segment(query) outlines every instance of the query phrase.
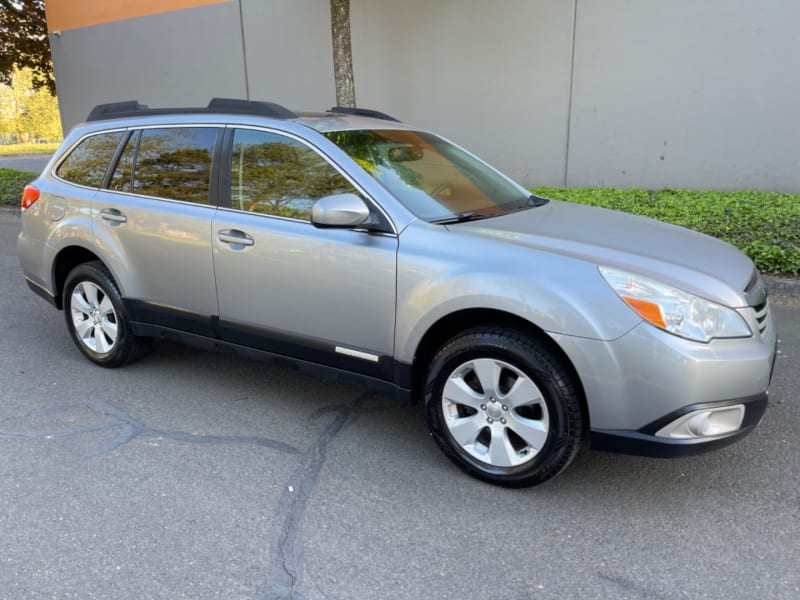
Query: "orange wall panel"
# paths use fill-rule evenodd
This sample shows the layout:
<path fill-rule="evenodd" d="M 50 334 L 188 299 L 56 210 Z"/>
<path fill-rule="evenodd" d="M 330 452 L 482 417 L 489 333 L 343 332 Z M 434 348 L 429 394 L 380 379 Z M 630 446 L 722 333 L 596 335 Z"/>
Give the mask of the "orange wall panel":
<path fill-rule="evenodd" d="M 234 0 L 46 0 L 46 12 L 48 32 L 61 31 L 149 15 L 233 1 Z"/>

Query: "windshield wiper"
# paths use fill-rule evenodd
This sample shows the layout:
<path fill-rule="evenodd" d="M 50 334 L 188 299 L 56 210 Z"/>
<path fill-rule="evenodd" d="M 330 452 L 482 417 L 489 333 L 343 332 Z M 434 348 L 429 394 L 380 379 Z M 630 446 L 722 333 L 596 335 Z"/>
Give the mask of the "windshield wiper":
<path fill-rule="evenodd" d="M 538 207 L 547 204 L 550 200 L 547 198 L 541 197 L 534 194 L 531 194 L 528 199 L 528 206 Z"/>
<path fill-rule="evenodd" d="M 481 214 L 469 211 L 456 214 L 452 216 L 432 220 L 429 222 L 436 224 L 451 224 L 479 220 L 487 218 L 494 215 Z"/>

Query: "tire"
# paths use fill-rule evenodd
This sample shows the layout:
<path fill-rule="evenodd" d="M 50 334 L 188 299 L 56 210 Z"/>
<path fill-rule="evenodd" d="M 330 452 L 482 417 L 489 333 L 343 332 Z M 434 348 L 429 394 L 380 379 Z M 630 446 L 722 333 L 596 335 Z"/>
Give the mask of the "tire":
<path fill-rule="evenodd" d="M 149 350 L 151 339 L 136 337 L 132 332 L 118 288 L 107 268 L 99 260 L 81 264 L 74 268 L 66 278 L 63 291 L 63 306 L 68 331 L 74 343 L 87 358 L 98 365 L 106 367 L 118 367 L 137 360 Z"/>
<path fill-rule="evenodd" d="M 538 485 L 554 477 L 565 469 L 579 451 L 586 429 L 581 393 L 570 372 L 548 345 L 505 326 L 471 328 L 448 341 L 432 359 L 425 386 L 425 407 L 428 426 L 433 437 L 446 456 L 470 475 L 487 482 L 508 487 L 524 487 Z"/>

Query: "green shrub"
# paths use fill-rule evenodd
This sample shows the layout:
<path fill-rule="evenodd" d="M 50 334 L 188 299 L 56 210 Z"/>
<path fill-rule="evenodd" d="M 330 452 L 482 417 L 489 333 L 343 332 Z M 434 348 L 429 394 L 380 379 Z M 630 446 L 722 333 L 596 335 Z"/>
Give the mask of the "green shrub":
<path fill-rule="evenodd" d="M 38 176 L 36 173 L 27 172 L 10 169 L 6 169 L 0 168 L 0 205 L 20 206 L 22 192 L 25 186 Z"/>
<path fill-rule="evenodd" d="M 750 256 L 762 272 L 778 275 L 797 275 L 800 271 L 800 194 L 748 191 L 732 192 L 698 191 L 668 189 L 653 191 L 633 189 L 625 190 L 610 188 L 539 188 L 531 190 L 538 195 L 618 210 L 660 220 L 692 229 L 727 241 Z"/>

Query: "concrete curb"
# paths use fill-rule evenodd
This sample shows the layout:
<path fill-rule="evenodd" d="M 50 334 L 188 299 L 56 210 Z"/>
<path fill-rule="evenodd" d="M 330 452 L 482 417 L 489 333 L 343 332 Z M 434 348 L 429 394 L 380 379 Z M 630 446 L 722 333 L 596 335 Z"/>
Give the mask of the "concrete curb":
<path fill-rule="evenodd" d="M 764 276 L 763 278 L 769 293 L 771 303 L 785 306 L 800 307 L 800 278 L 781 278 L 768 276 Z"/>

